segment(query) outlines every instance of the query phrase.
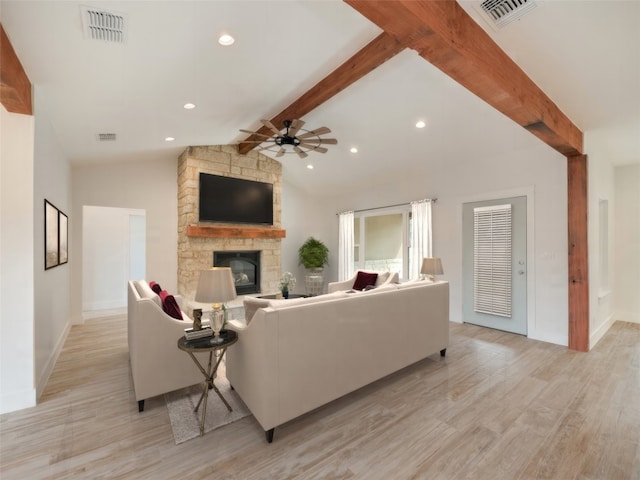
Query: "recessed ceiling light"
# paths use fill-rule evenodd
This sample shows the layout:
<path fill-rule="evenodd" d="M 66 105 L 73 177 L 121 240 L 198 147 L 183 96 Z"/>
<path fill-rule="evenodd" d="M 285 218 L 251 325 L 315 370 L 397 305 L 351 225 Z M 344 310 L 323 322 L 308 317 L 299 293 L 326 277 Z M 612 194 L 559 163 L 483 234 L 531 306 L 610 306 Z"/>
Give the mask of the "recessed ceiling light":
<path fill-rule="evenodd" d="M 424 128 L 426 125 L 427 124 L 423 121 L 421 120 L 417 122 L 416 125 L 417 128 Z"/>
<path fill-rule="evenodd" d="M 184 108 L 187 109 L 193 109 L 197 106 L 195 104 L 191 103 L 186 103 L 185 105 L 184 103 Z"/>
<path fill-rule="evenodd" d="M 358 148 L 356 147 L 352 147 L 350 150 L 351 153 L 356 153 L 358 152 Z"/>
<path fill-rule="evenodd" d="M 311 164 L 308 164 L 307 167 L 307 168 L 311 170 L 315 167 Z"/>
<path fill-rule="evenodd" d="M 165 138 L 165 141 L 170 142 L 174 141 L 175 139 L 176 138 L 172 137 L 169 136 Z"/>
<path fill-rule="evenodd" d="M 224 46 L 228 46 L 232 45 L 235 41 L 235 40 L 232 36 L 227 34 L 224 34 L 219 37 L 218 42 L 220 45 Z"/>

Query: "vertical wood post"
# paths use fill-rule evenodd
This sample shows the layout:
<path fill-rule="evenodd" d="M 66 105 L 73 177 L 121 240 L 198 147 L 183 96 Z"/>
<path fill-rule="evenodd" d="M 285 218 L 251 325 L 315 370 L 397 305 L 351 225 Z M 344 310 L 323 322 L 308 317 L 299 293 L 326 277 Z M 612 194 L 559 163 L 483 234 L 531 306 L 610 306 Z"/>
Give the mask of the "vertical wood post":
<path fill-rule="evenodd" d="M 568 201 L 568 275 L 569 284 L 568 293 L 569 327 L 569 349 L 585 352 L 589 351 L 589 293 L 588 260 L 588 179 L 587 159 L 586 155 L 567 156 L 568 189 L 567 193 Z"/>

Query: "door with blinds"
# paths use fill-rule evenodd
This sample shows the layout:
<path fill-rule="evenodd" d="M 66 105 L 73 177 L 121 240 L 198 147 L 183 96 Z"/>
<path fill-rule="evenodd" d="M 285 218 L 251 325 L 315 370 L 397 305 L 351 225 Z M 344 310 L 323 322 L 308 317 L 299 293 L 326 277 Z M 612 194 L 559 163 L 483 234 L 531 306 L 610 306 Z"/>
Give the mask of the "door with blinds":
<path fill-rule="evenodd" d="M 463 204 L 463 317 L 464 322 L 525 335 L 527 334 L 527 288 L 526 261 L 527 257 L 526 232 L 527 197 L 523 196 Z"/>

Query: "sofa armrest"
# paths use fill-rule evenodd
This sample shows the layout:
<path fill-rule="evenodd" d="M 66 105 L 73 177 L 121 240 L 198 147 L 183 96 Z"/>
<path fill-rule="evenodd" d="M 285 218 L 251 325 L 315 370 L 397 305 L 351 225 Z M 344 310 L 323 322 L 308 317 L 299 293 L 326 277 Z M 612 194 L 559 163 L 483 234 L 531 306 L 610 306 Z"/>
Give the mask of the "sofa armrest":
<path fill-rule="evenodd" d="M 247 329 L 247 325 L 245 321 L 243 320 L 236 319 L 232 319 L 227 321 L 227 328 L 234 331 L 238 333 L 243 331 Z"/>
<path fill-rule="evenodd" d="M 327 293 L 332 293 L 338 291 L 343 291 L 350 290 L 353 286 L 355 280 L 355 276 L 351 278 L 343 281 L 337 282 L 328 282 Z"/>

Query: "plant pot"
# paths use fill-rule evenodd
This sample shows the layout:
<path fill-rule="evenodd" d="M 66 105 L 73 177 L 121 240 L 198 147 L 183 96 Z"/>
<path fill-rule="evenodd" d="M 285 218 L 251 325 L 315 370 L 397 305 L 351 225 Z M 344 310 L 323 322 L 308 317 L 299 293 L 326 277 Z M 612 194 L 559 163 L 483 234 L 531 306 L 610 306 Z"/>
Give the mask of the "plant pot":
<path fill-rule="evenodd" d="M 313 268 L 307 269 L 307 272 L 305 276 L 305 283 L 306 291 L 308 296 L 315 296 L 323 294 L 324 280 L 323 274 L 324 268 L 320 267 L 321 268 Z"/>

